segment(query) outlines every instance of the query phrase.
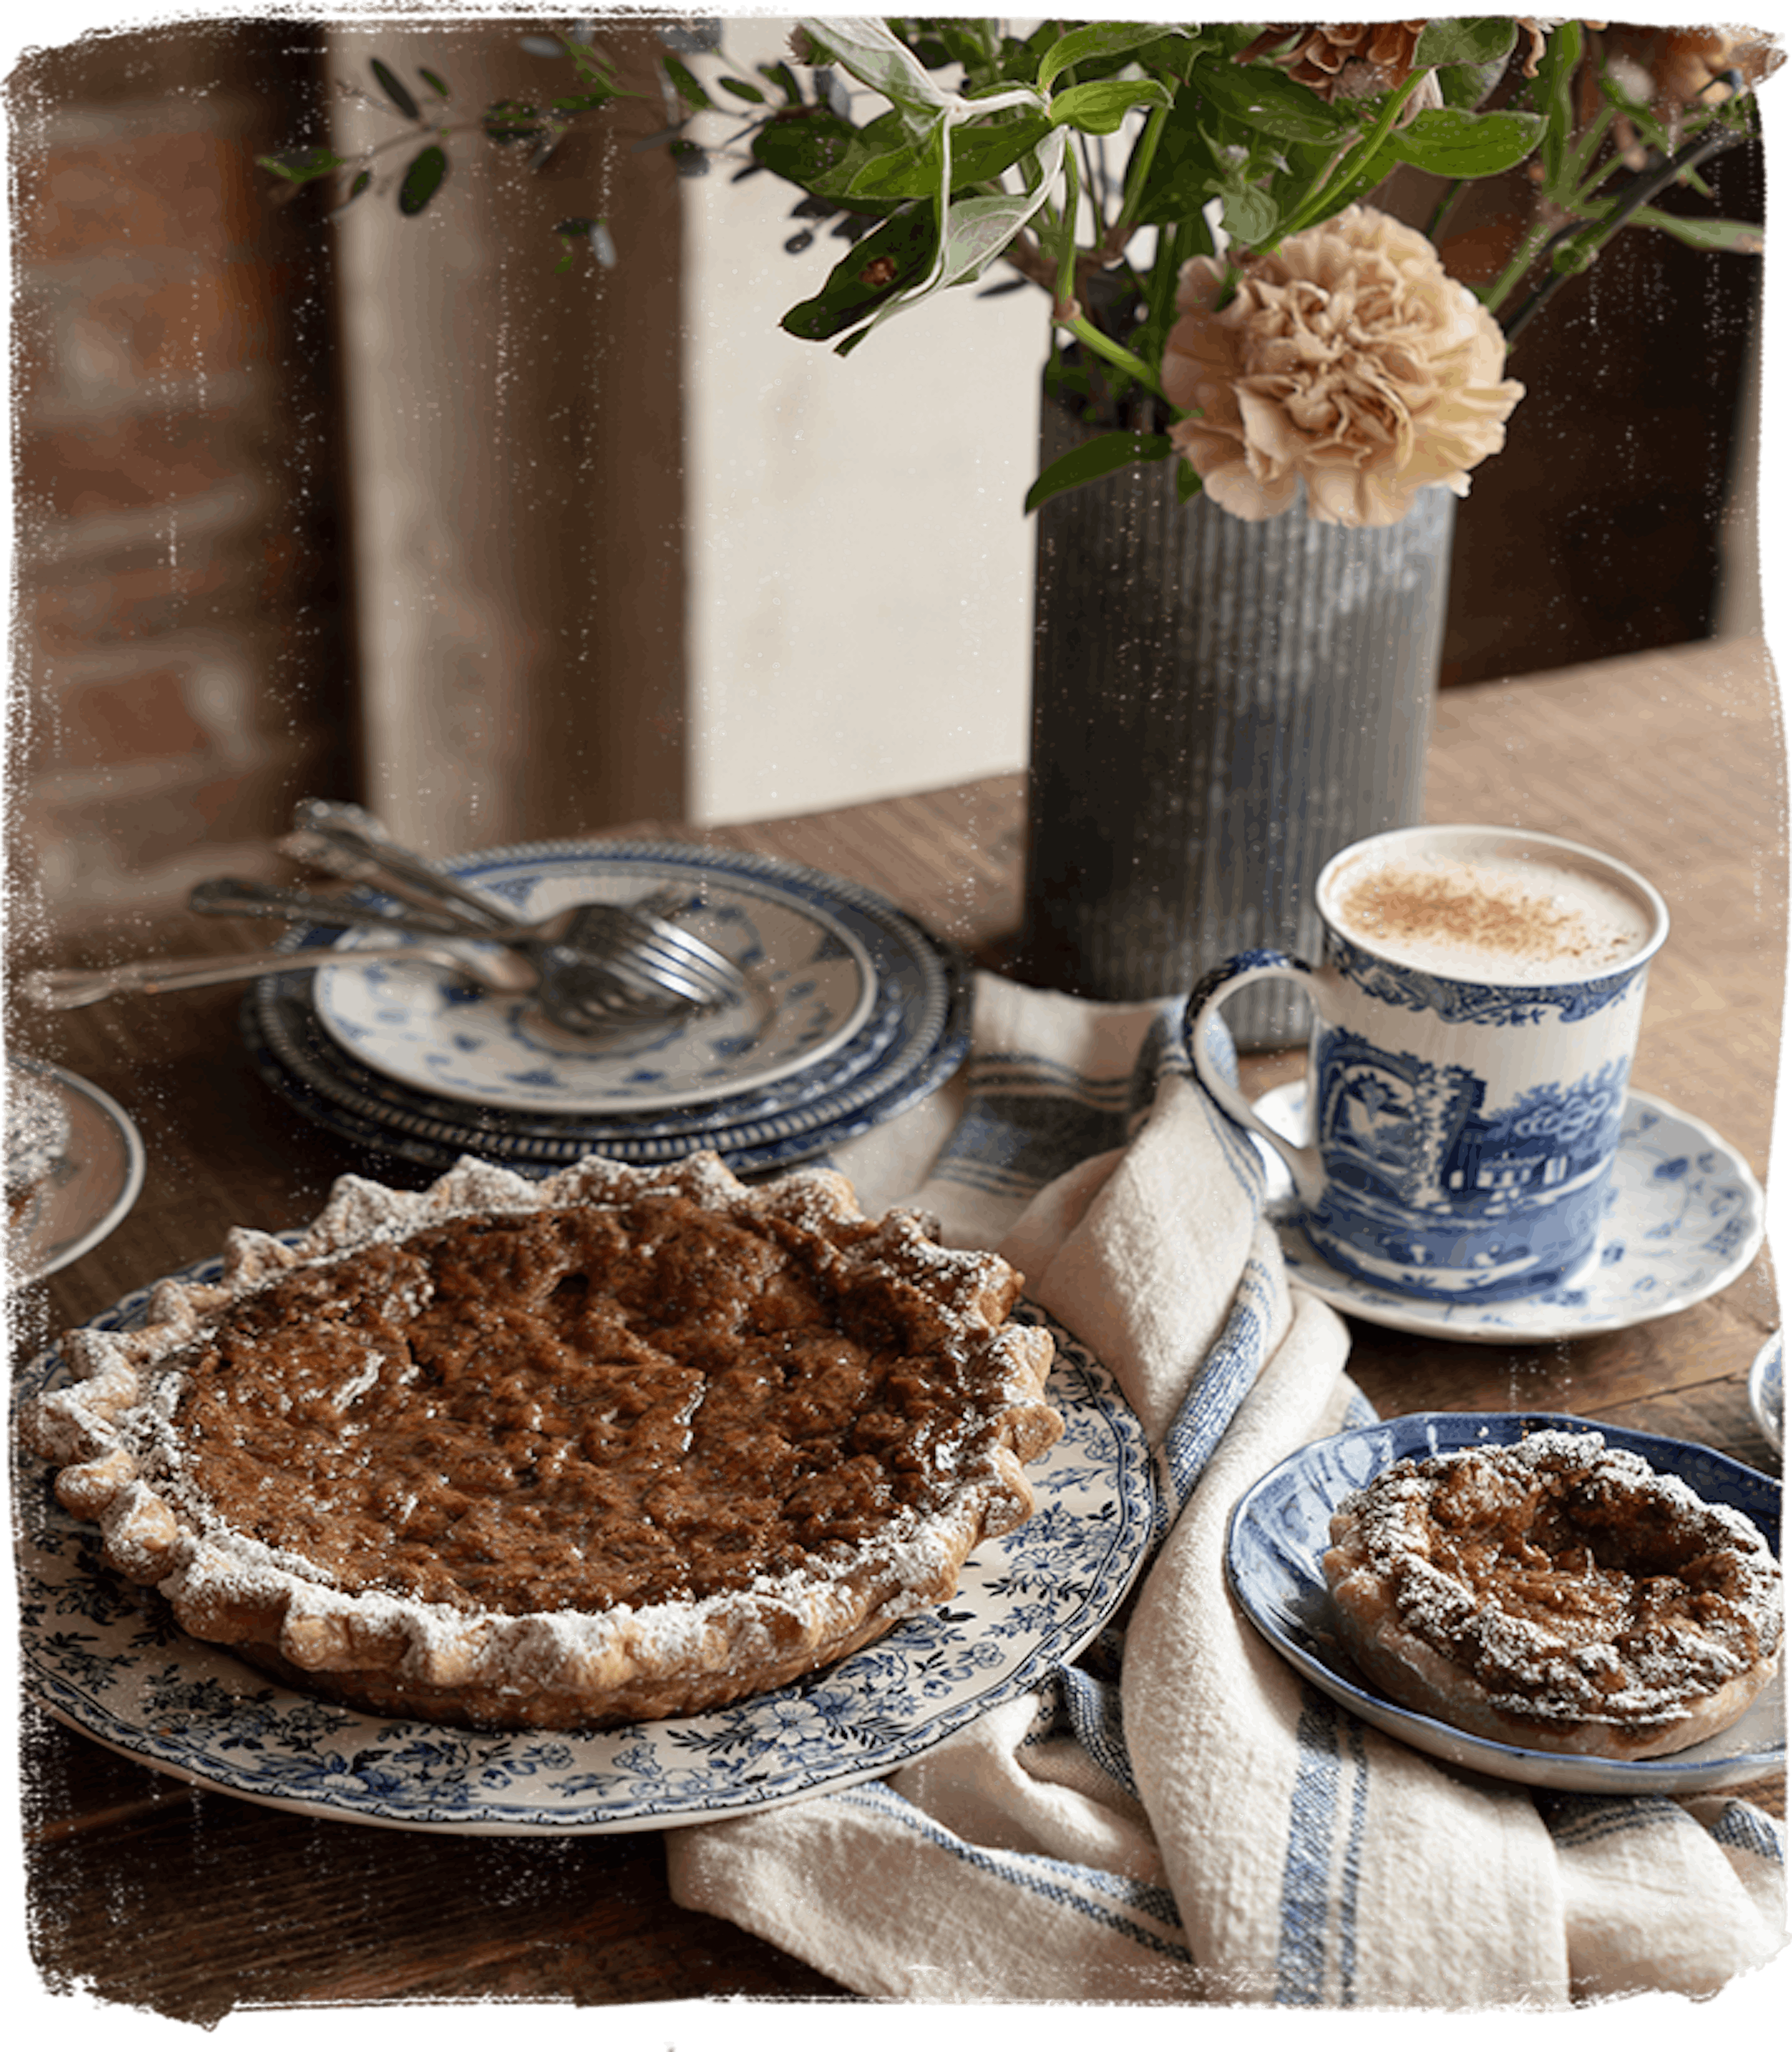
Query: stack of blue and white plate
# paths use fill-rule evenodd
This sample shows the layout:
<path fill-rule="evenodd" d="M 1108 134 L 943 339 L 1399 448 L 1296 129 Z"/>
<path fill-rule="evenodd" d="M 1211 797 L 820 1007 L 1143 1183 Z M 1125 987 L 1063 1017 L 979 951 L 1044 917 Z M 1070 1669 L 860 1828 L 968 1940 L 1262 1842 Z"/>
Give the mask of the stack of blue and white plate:
<path fill-rule="evenodd" d="M 731 957 L 745 972 L 746 995 L 730 1005 L 593 1039 L 552 1025 L 523 998 L 482 993 L 445 970 L 419 961 L 356 961 L 366 938 L 316 927 L 291 936 L 292 946 L 338 946 L 342 965 L 262 977 L 245 998 L 241 1028 L 260 1075 L 298 1111 L 357 1148 L 434 1171 L 472 1153 L 526 1174 L 546 1175 L 593 1151 L 640 1164 L 713 1149 L 740 1174 L 769 1171 L 816 1157 L 912 1106 L 949 1079 L 968 1050 L 970 973 L 961 956 L 876 891 L 777 858 L 675 844 L 560 842 L 516 846 L 452 860 L 442 866 L 534 921 L 569 903 L 677 894 L 677 922 Z"/>

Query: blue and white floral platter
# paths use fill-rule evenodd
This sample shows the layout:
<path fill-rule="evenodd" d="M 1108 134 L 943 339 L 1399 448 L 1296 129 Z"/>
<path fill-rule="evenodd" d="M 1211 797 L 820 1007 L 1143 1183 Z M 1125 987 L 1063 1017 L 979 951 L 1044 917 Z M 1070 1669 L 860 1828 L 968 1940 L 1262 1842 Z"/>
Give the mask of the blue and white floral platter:
<path fill-rule="evenodd" d="M 1765 1195 L 1741 1155 L 1709 1126 L 1655 1098 L 1633 1090 L 1629 1094 L 1602 1224 L 1592 1262 L 1559 1284 L 1530 1296 L 1490 1302 L 1444 1302 L 1413 1297 L 1342 1274 L 1317 1253 L 1291 1211 L 1280 1211 L 1276 1223 L 1290 1279 L 1344 1312 L 1387 1328 L 1462 1341 L 1527 1344 L 1621 1329 L 1684 1310 L 1724 1289 L 1747 1268 L 1760 1247 L 1765 1231 Z M 1292 1136 L 1299 1132 L 1305 1083 L 1296 1081 L 1267 1093 L 1255 1106 L 1267 1122 Z M 1286 1201 L 1288 1174 L 1265 1147 L 1274 1211 Z"/>
<path fill-rule="evenodd" d="M 1020 1315 L 1050 1325 L 1058 1348 L 1049 1393 L 1066 1418 L 1063 1438 L 1030 1470 L 1037 1506 L 1026 1525 L 974 1550 L 952 1600 L 902 1623 L 883 1639 L 805 1682 L 703 1715 L 587 1734 L 496 1733 L 362 1714 L 276 1686 L 227 1653 L 182 1634 L 153 1593 L 121 1580 L 99 1563 L 92 1532 L 60 1510 L 41 1467 L 25 1473 L 18 1488 L 23 1679 L 54 1715 L 122 1753 L 169 1774 L 272 1807 L 320 1817 L 420 1831 L 499 1835 L 598 1834 L 716 1820 L 887 1773 L 995 1706 L 1035 1686 L 1090 1643 L 1121 1604 L 1148 1549 L 1153 1517 L 1152 1467 L 1141 1426 L 1104 1368 L 1067 1333 L 1024 1306 Z M 53 1349 L 18 1380 L 15 1405 L 64 1372 Z M 128 1297 L 96 1323 L 116 1328 L 141 1318 L 149 1291 Z M 215 1262 L 186 1271 L 185 1280 L 216 1274 Z"/>
<path fill-rule="evenodd" d="M 1538 1430 L 1599 1431 L 1610 1445 L 1635 1452 L 1660 1471 L 1679 1476 L 1707 1501 L 1728 1505 L 1747 1514 L 1778 1549 L 1782 1496 L 1778 1482 L 1704 1447 L 1573 1417 L 1546 1414 L 1417 1413 L 1360 1427 L 1301 1448 L 1247 1490 L 1231 1514 L 1225 1561 L 1229 1584 L 1250 1622 L 1270 1643 L 1324 1694 L 1374 1726 L 1437 1758 L 1508 1780 L 1562 1791 L 1666 1796 L 1745 1784 L 1785 1771 L 1786 1696 L 1784 1671 L 1735 1725 L 1684 1752 L 1652 1760 L 1622 1760 L 1543 1752 L 1497 1744 L 1403 1709 L 1364 1683 L 1333 1635 L 1330 1596 L 1321 1564 L 1332 1513 L 1344 1497 L 1395 1462 L 1473 1445 L 1504 1446 Z"/>
<path fill-rule="evenodd" d="M 692 1105 L 795 1073 L 842 1045 L 862 1027 L 877 997 L 876 978 L 863 945 L 816 892 L 796 892 L 777 877 L 721 863 L 701 850 L 631 844 L 621 853 L 600 844 L 546 844 L 464 857 L 446 866 L 530 922 L 581 901 L 628 902 L 667 888 L 685 894 L 675 920 L 735 961 L 746 977 L 742 997 L 721 1008 L 594 1040 L 552 1025 L 526 1001 L 479 992 L 421 964 L 354 961 L 366 937 L 342 937 L 343 966 L 317 972 L 313 998 L 323 1028 L 368 1068 L 438 1097 L 506 1110 L 569 1113 L 619 1112 Z"/>

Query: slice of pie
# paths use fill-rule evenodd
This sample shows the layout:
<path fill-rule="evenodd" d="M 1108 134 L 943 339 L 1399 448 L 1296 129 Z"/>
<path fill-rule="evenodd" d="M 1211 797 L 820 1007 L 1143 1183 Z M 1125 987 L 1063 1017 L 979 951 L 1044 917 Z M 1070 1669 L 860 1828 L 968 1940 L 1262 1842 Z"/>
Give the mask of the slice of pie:
<path fill-rule="evenodd" d="M 943 1248 L 918 1213 L 865 1218 L 843 1177 L 813 1169 L 749 1188 L 710 1154 L 640 1169 L 593 1157 L 542 1183 L 469 1159 L 420 1193 L 346 1177 L 297 1243 L 234 1232 L 217 1282 L 160 1284 L 136 1332 L 78 1331 L 63 1343 L 75 1380 L 40 1398 L 25 1419 L 29 1443 L 57 1464 L 60 1501 L 100 1529 L 106 1559 L 127 1577 L 159 1587 L 185 1629 L 308 1691 L 376 1712 L 491 1727 L 574 1729 L 691 1713 L 779 1686 L 835 1660 L 951 1594 L 972 1547 L 1023 1521 L 1034 1501 L 1023 1467 L 1054 1443 L 1062 1423 L 1043 1395 L 1054 1349 L 1047 1331 L 1011 1318 L 1023 1279 L 996 1255 Z"/>

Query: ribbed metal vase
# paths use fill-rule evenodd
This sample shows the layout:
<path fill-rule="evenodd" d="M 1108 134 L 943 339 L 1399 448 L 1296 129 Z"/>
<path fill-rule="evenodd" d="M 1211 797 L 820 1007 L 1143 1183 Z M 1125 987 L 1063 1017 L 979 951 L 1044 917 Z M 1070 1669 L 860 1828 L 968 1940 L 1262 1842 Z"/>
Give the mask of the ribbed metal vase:
<path fill-rule="evenodd" d="M 1392 527 L 1351 530 L 1313 521 L 1301 507 L 1270 522 L 1246 523 L 1200 499 L 1179 503 L 1171 463 L 1134 468 L 1047 502 L 1039 517 L 1027 859 L 1019 972 L 1031 981 L 1104 1000 L 1148 1000 L 1186 992 L 1205 969 L 1244 948 L 1276 945 L 1312 956 L 1319 945 L 1312 886 L 1329 856 L 1364 835 L 1421 819 L 1425 759 L 1444 627 L 1455 500 L 1442 488 L 1422 492 L 1407 519 Z M 1242 993 L 1227 1015 L 1241 1047 L 1287 1045 L 1305 1036 L 1305 1001 L 1272 985 Z M 1041 452 L 1048 461 L 1077 432 L 1048 402 Z"/>

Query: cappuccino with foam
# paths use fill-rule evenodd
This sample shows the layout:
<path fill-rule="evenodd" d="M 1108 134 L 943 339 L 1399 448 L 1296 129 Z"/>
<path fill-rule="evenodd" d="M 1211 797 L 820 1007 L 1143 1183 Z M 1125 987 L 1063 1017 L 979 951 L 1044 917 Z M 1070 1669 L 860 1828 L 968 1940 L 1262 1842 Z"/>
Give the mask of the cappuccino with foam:
<path fill-rule="evenodd" d="M 1422 844 L 1372 847 L 1331 875 L 1322 910 L 1340 934 L 1365 948 L 1427 973 L 1498 984 L 1546 984 L 1614 970 L 1649 942 L 1655 924 L 1651 910 L 1616 883 L 1569 864 L 1531 853 L 1506 852 L 1494 844 L 1477 851 L 1429 848 Z"/>

